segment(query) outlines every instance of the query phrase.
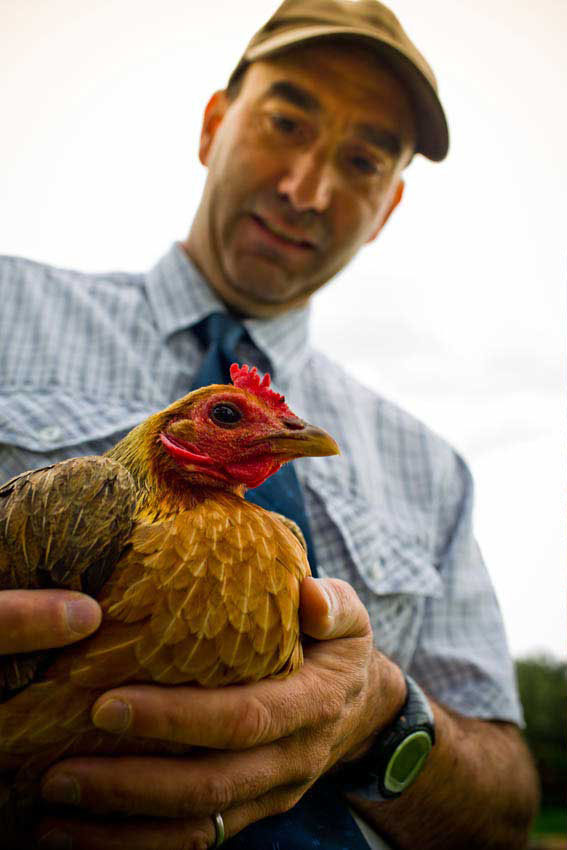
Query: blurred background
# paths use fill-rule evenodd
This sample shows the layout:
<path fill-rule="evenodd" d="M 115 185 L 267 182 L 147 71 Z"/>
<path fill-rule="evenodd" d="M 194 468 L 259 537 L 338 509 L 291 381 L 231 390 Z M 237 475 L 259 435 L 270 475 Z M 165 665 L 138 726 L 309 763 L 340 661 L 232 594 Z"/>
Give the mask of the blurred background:
<path fill-rule="evenodd" d="M 529 665 L 521 676 L 522 693 L 542 694 L 540 674 L 556 684 L 556 709 L 563 713 L 566 623 L 563 570 L 565 497 L 562 406 L 566 261 L 567 127 L 565 104 L 567 4 L 564 0 L 430 0 L 394 0 L 389 4 L 434 68 L 451 127 L 450 158 L 438 165 L 418 157 L 406 173 L 406 197 L 379 238 L 315 298 L 313 340 L 362 381 L 414 413 L 453 444 L 470 463 L 476 483 L 475 529 L 499 595 L 513 655 Z M 196 153 L 202 112 L 211 92 L 224 86 L 248 39 L 277 5 L 265 0 L 243 0 L 236 9 L 233 0 L 19 0 L 0 0 L 0 115 L 0 252 L 88 271 L 147 269 L 188 230 L 205 178 Z M 556 767 L 565 778 L 565 760 Z"/>

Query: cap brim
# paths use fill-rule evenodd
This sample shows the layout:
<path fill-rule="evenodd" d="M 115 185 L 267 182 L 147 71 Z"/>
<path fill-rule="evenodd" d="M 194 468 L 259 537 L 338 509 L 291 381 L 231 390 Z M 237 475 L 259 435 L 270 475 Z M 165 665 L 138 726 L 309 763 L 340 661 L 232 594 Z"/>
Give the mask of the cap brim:
<path fill-rule="evenodd" d="M 361 28 L 319 25 L 306 27 L 280 32 L 247 50 L 234 72 L 233 76 L 246 64 L 284 51 L 289 48 L 312 40 L 333 37 L 366 41 L 385 61 L 407 87 L 414 107 L 418 132 L 418 142 L 416 151 L 434 161 L 442 161 L 447 154 L 449 146 L 449 133 L 445 114 L 436 91 L 426 77 L 409 57 L 404 54 L 386 35 L 379 39 L 374 31 Z"/>

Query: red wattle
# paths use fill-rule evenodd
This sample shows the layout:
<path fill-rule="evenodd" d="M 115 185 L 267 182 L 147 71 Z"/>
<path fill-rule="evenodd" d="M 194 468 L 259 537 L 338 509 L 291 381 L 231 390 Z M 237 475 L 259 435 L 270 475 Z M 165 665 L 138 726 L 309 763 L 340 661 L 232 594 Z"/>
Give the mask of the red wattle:
<path fill-rule="evenodd" d="M 170 455 L 179 460 L 196 463 L 200 465 L 213 463 L 212 459 L 207 455 L 198 454 L 189 447 L 190 446 L 177 438 L 168 437 L 163 431 L 159 436 L 164 447 Z"/>
<path fill-rule="evenodd" d="M 226 464 L 224 468 L 231 478 L 243 483 L 249 489 L 257 487 L 278 470 L 281 466 L 283 462 L 270 458 L 263 458 L 255 461 L 250 461 L 243 463 Z"/>

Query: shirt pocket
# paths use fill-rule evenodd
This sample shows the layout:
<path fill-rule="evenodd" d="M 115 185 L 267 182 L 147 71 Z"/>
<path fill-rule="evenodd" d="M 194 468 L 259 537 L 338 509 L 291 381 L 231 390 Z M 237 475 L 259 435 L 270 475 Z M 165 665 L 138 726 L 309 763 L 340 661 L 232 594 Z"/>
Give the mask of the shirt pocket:
<path fill-rule="evenodd" d="M 308 481 L 308 486 L 313 489 L 328 520 L 319 528 L 328 539 L 335 536 L 335 544 L 328 547 L 328 553 L 335 553 L 338 559 L 325 574 L 344 578 L 352 585 L 367 610 L 372 628 L 375 646 L 404 670 L 409 669 L 418 646 L 428 598 L 443 596 L 443 583 L 434 563 L 432 555 L 418 533 L 419 523 L 416 519 L 416 531 L 401 527 L 396 517 L 387 515 L 383 510 L 353 492 L 342 489 L 322 476 Z"/>
<path fill-rule="evenodd" d="M 143 402 L 124 400 L 105 400 L 59 390 L 40 390 L 27 391 L 0 392 L 0 473 L 2 480 L 26 470 L 56 462 L 70 457 L 102 453 L 108 450 L 132 428 L 149 415 L 159 409 L 159 404 L 153 409 Z"/>
<path fill-rule="evenodd" d="M 435 566 L 432 555 L 419 535 L 417 521 L 415 533 L 406 528 L 402 528 L 393 516 L 380 512 L 379 508 L 351 492 L 346 493 L 321 476 L 309 476 L 309 486 L 313 487 L 324 504 L 327 515 L 337 529 L 366 588 L 374 595 L 381 596 L 404 594 L 421 597 L 441 597 L 443 593 L 443 582 Z"/>

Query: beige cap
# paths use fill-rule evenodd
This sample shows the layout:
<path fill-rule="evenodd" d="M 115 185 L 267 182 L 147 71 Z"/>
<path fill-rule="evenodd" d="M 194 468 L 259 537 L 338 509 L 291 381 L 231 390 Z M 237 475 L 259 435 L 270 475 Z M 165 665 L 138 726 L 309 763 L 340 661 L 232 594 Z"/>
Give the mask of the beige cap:
<path fill-rule="evenodd" d="M 414 107 L 418 132 L 417 151 L 434 161 L 441 161 L 448 153 L 449 139 L 447 121 L 437 93 L 437 82 L 430 66 L 405 33 L 395 15 L 377 0 L 285 0 L 269 20 L 252 38 L 230 79 L 235 79 L 251 62 L 277 53 L 296 45 L 315 39 L 334 37 L 363 40 L 372 47 L 407 87 Z"/>

